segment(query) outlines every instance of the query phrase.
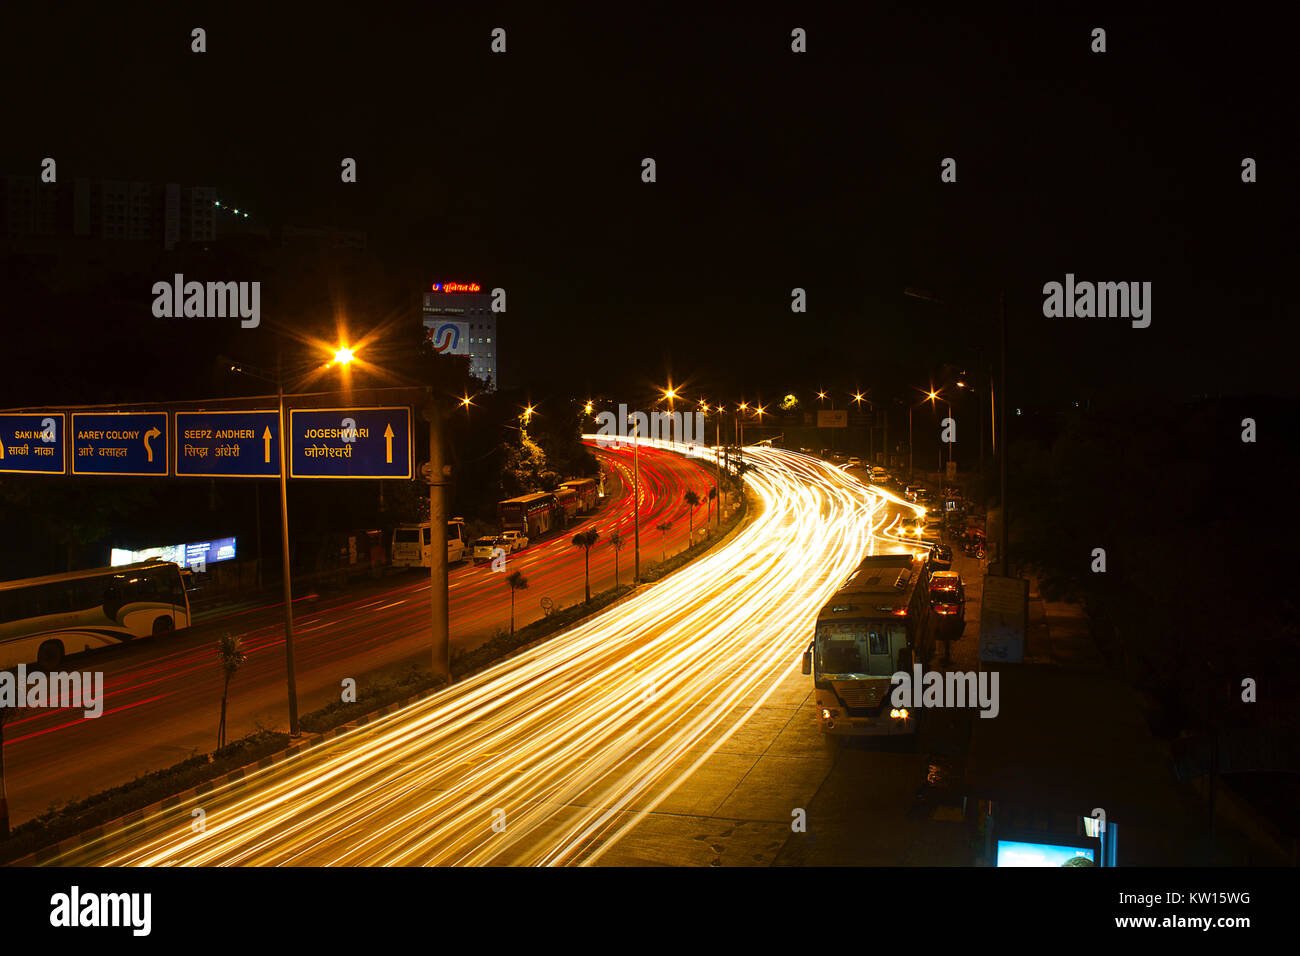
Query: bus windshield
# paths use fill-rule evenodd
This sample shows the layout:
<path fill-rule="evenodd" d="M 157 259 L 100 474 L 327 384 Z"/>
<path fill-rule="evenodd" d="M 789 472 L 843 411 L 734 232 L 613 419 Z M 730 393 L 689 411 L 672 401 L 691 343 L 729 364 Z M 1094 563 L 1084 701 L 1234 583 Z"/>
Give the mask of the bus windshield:
<path fill-rule="evenodd" d="M 906 630 L 902 621 L 870 621 L 826 622 L 818 624 L 816 632 L 816 671 L 820 676 L 888 676 L 893 673 L 897 652 L 906 645 Z"/>

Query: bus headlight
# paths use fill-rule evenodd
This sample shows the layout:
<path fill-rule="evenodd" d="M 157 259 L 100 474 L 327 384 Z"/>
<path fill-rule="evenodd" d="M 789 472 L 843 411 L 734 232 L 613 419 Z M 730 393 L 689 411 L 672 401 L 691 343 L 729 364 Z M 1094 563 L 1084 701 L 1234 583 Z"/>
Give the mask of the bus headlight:
<path fill-rule="evenodd" d="M 838 717 L 838 710 L 822 708 L 821 715 L 823 720 L 831 720 L 836 717 Z"/>

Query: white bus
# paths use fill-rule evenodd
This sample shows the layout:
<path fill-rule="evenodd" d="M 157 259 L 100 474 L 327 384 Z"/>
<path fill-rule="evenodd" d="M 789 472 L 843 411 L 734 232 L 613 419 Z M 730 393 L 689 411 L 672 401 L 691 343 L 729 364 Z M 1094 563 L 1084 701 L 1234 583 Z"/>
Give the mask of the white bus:
<path fill-rule="evenodd" d="M 394 567 L 430 567 L 431 527 L 429 521 L 417 524 L 401 524 L 394 530 L 391 555 L 391 562 Z M 464 560 L 467 549 L 464 532 L 464 519 L 454 518 L 447 522 L 447 562 L 451 564 Z"/>
<path fill-rule="evenodd" d="M 165 634 L 191 625 L 188 596 L 179 566 L 172 562 L 148 561 L 135 564 L 0 582 L 0 670 L 32 663 L 47 670 L 57 667 L 66 655 L 122 643 L 144 636 Z"/>

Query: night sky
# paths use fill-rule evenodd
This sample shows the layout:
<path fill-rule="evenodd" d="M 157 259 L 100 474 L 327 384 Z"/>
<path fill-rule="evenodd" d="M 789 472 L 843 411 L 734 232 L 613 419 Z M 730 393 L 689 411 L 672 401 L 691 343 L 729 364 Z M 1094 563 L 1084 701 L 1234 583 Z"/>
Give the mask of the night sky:
<path fill-rule="evenodd" d="M 210 186 L 263 221 L 366 230 L 369 255 L 397 276 L 480 282 L 509 292 L 501 334 L 504 368 L 515 383 L 609 390 L 673 378 L 734 395 L 835 383 L 888 390 L 923 384 L 946 363 L 974 366 L 995 347 L 997 292 L 1008 296 L 1013 397 L 1023 402 L 1232 393 L 1296 394 L 1289 341 L 1296 308 L 1282 281 L 1295 273 L 1294 59 L 1283 27 L 1260 15 L 1132 18 L 1090 10 L 1084 15 L 935 17 L 899 7 L 809 12 L 799 3 L 763 13 L 488 5 L 472 12 L 376 13 L 358 6 L 233 14 L 215 4 L 144 15 L 101 6 L 76 17 L 50 10 L 4 15 L 5 126 L 0 172 L 34 175 L 43 156 L 57 157 L 61 182 L 84 176 Z M 1070 272 L 1089 281 L 1152 281 L 1153 323 L 1142 331 L 1119 319 L 1044 319 L 1041 286 Z M 86 375 L 77 358 L 79 324 L 95 318 L 63 312 L 48 347 L 60 360 L 30 379 L 32 402 L 59 403 L 60 376 Z M 903 297 L 907 285 L 943 294 L 945 307 Z M 358 184 L 338 180 L 343 156 L 358 159 Z M 190 53 L 190 29 L 206 28 L 208 53 Z M 1092 27 L 1107 28 L 1107 53 L 1089 52 Z M 808 290 L 807 315 L 789 311 L 794 286 Z M 490 30 L 507 29 L 507 54 L 490 53 Z M 791 28 L 807 29 L 809 52 L 791 53 Z M 1241 183 L 1241 159 L 1257 159 L 1259 182 Z M 939 182 L 942 158 L 957 159 L 957 183 Z M 659 181 L 643 184 L 640 163 L 654 157 Z M 147 327 L 151 297 L 142 281 L 139 312 Z M 194 326 L 195 352 L 217 348 Z"/>

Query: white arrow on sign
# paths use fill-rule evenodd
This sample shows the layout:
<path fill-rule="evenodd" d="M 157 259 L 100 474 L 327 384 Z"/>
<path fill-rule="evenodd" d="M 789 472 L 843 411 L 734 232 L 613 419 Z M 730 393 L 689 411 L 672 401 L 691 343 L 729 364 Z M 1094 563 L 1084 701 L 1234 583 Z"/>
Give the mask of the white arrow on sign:
<path fill-rule="evenodd" d="M 384 435 L 386 442 L 386 461 L 391 464 L 393 460 L 392 441 L 394 434 L 390 424 L 387 424 Z"/>
<path fill-rule="evenodd" d="M 264 463 L 270 463 L 270 445 L 272 436 L 268 425 L 265 429 L 263 437 L 264 445 Z"/>
<path fill-rule="evenodd" d="M 145 434 L 143 439 L 146 450 L 148 462 L 153 462 L 154 458 L 150 440 L 160 436 L 161 432 L 156 428 L 151 428 Z"/>

